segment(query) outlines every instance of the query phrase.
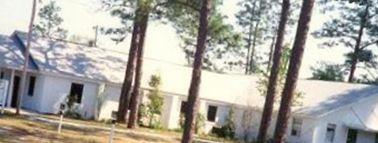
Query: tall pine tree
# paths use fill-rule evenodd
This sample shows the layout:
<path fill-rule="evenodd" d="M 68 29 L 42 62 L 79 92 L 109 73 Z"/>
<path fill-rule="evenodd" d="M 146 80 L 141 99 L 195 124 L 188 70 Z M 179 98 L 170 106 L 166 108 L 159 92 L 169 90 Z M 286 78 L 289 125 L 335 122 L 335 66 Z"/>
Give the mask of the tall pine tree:
<path fill-rule="evenodd" d="M 271 67 L 273 58 L 273 54 L 275 45 L 277 38 L 278 26 L 280 19 L 281 10 L 282 2 L 279 0 L 244 0 L 238 3 L 240 11 L 236 15 L 238 25 L 242 31 L 243 44 L 246 48 L 242 50 L 245 56 L 244 67 L 245 74 L 257 73 L 262 71 L 262 65 L 266 63 L 266 72 L 268 72 Z M 285 32 L 285 36 L 288 37 L 288 36 L 292 37 L 289 32 L 293 30 L 293 27 L 298 16 L 293 13 L 298 10 L 300 5 L 298 1 L 294 1 L 288 13 L 288 20 Z M 263 55 L 261 55 L 263 51 L 267 51 L 268 58 L 266 62 L 262 60 Z M 269 49 L 262 49 L 266 47 L 269 47 Z"/>
<path fill-rule="evenodd" d="M 200 14 L 199 19 L 199 24 L 197 42 L 196 46 L 194 63 L 193 64 L 193 68 L 191 81 L 189 89 L 188 102 L 185 116 L 184 129 L 184 130 L 181 143 L 192 143 L 194 139 L 195 127 L 196 120 L 195 120 L 198 112 L 199 104 L 199 91 L 201 80 L 201 71 L 204 53 L 206 48 L 207 37 L 209 26 L 208 28 L 209 22 L 210 12 L 212 4 L 212 0 L 202 0 L 202 5 L 199 14 Z"/>
<path fill-rule="evenodd" d="M 324 6 L 326 11 L 330 10 L 334 10 L 340 15 L 325 23 L 321 29 L 313 33 L 314 36 L 318 38 L 325 38 L 328 40 L 322 44 L 328 47 L 339 46 L 351 49 L 346 55 L 345 63 L 349 71 L 348 82 L 353 82 L 355 79 L 355 74 L 357 67 L 358 63 L 372 63 L 374 59 L 374 55 L 371 48 L 378 46 L 378 27 L 377 23 L 378 15 L 378 1 L 374 0 L 355 0 L 351 1 L 337 1 L 333 2 L 321 1 Z"/>
<path fill-rule="evenodd" d="M 38 13 L 38 20 L 39 22 L 35 25 L 34 26 L 34 32 L 41 36 L 46 37 L 60 39 L 65 39 L 67 34 L 67 30 L 63 29 L 61 25 L 64 19 L 59 16 L 59 12 L 61 11 L 61 7 L 58 6 L 55 1 L 50 1 L 50 2 L 41 8 Z"/>
<path fill-rule="evenodd" d="M 263 113 L 259 129 L 258 139 L 258 143 L 259 142 L 263 143 L 267 141 L 267 132 L 270 125 L 271 120 L 273 112 L 274 103 L 276 92 L 278 77 L 280 70 L 283 43 L 286 24 L 288 20 L 290 5 L 290 0 L 283 0 L 283 4 L 282 4 L 280 21 L 279 23 L 277 35 L 277 41 L 275 44 L 273 61 L 273 65 L 270 72 L 269 80 L 267 88 L 266 96 Z M 287 63 L 282 63 L 285 64 Z"/>
<path fill-rule="evenodd" d="M 298 23 L 297 30 L 294 43 L 292 50 L 288 71 L 285 82 L 284 88 L 282 92 L 282 97 L 278 114 L 276 126 L 274 136 L 274 142 L 279 143 L 284 143 L 284 138 L 286 134 L 289 119 L 291 115 L 291 107 L 293 100 L 298 78 L 300 68 L 304 51 L 308 33 L 309 29 L 309 25 L 311 20 L 312 14 L 312 8 L 313 10 L 315 0 L 303 0 L 300 16 Z"/>

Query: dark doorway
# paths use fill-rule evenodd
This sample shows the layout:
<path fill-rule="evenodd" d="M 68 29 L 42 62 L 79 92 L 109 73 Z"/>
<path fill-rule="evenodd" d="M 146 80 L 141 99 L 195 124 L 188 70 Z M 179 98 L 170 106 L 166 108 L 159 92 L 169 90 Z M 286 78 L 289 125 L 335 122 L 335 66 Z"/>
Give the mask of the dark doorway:
<path fill-rule="evenodd" d="M 357 137 L 358 131 L 354 129 L 349 129 L 348 132 L 347 136 L 347 140 L 346 143 L 356 143 L 357 141 Z"/>
<path fill-rule="evenodd" d="M 18 94 L 20 82 L 20 78 L 19 76 L 15 76 L 14 78 L 13 87 L 13 92 L 12 96 L 11 107 L 15 108 L 17 105 Z"/>

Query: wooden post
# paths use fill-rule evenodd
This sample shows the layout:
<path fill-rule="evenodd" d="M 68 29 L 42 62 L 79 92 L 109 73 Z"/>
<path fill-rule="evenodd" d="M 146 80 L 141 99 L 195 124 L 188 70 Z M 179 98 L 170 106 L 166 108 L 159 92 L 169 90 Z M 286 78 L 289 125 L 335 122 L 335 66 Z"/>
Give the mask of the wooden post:
<path fill-rule="evenodd" d="M 58 134 L 62 133 L 61 132 L 62 125 L 63 123 L 62 124 L 63 120 L 63 113 L 60 114 L 60 119 L 58 127 Z"/>
<path fill-rule="evenodd" d="M 15 74 L 15 70 L 13 69 L 11 69 L 11 75 L 10 79 L 8 93 L 8 95 L 7 99 L 8 97 L 7 101 L 8 99 L 7 103 L 7 107 L 11 107 L 11 103 L 13 92 L 14 78 Z"/>
<path fill-rule="evenodd" d="M 112 119 L 112 123 L 110 132 L 109 141 L 107 142 L 112 143 L 113 143 L 114 133 L 116 121 L 115 119 Z"/>

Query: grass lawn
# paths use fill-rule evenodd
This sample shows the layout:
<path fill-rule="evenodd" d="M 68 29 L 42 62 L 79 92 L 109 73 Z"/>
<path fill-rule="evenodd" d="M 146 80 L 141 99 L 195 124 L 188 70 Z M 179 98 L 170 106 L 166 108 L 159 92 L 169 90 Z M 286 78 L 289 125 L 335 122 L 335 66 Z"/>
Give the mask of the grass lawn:
<path fill-rule="evenodd" d="M 85 129 L 81 128 L 64 126 L 61 134 L 57 134 L 57 125 L 54 125 L 30 120 L 23 116 L 16 116 L 9 114 L 0 117 L 0 142 L 6 142 L 17 143 L 21 142 L 34 143 L 43 143 L 47 142 L 62 143 L 105 143 L 108 141 L 109 133 L 108 131 L 92 129 Z M 153 137 L 141 134 L 129 133 L 116 133 L 114 143 L 141 143 L 146 142 L 165 143 L 169 143 L 178 142 L 180 141 L 172 137 L 173 138 L 165 138 Z M 85 122 L 83 121 L 76 121 L 79 122 Z M 90 124 L 95 124 L 94 122 Z"/>
<path fill-rule="evenodd" d="M 182 134 L 178 132 L 168 130 L 160 129 L 153 129 L 141 127 L 138 128 L 133 130 L 137 131 L 150 133 L 154 133 L 162 135 L 172 136 L 173 138 L 180 139 Z M 68 118 L 64 118 L 64 121 L 67 122 L 75 123 L 79 124 L 96 126 L 103 127 L 110 127 L 109 123 L 102 122 L 98 121 L 90 120 L 81 120 Z M 43 117 L 49 119 L 55 120 L 59 120 L 60 117 L 57 115 L 40 115 Z M 117 129 L 123 129 L 127 130 L 126 125 L 124 124 L 118 124 L 116 125 Z"/>
<path fill-rule="evenodd" d="M 141 127 L 138 128 L 133 130 L 137 131 L 162 135 L 169 136 L 175 139 L 176 140 L 180 140 L 182 133 L 177 131 L 161 129 L 153 129 Z M 109 127 L 109 125 L 103 122 L 91 120 L 81 120 L 66 118 L 64 118 L 65 121 L 75 123 L 87 125 L 90 125 L 104 127 Z M 214 136 L 206 135 L 201 135 L 197 137 L 197 138 L 205 140 L 228 143 L 234 143 L 238 141 L 225 139 L 223 138 L 219 138 Z M 41 115 L 45 118 L 56 120 L 59 120 L 59 116 L 55 115 Z M 125 124 L 117 124 L 117 129 L 127 129 Z"/>

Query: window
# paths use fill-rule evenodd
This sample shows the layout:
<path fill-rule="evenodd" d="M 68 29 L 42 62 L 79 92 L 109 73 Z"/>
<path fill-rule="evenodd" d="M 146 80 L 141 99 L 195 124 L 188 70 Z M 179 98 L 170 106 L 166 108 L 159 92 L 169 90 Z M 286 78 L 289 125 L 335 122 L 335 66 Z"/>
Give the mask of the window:
<path fill-rule="evenodd" d="M 217 107 L 215 106 L 210 106 L 212 105 L 208 106 L 207 119 L 208 121 L 215 122 L 217 111 Z"/>
<path fill-rule="evenodd" d="M 83 84 L 73 83 L 71 85 L 70 95 L 69 96 L 76 98 L 76 102 L 79 103 L 81 103 L 83 90 L 84 85 Z"/>
<path fill-rule="evenodd" d="M 187 106 L 187 102 L 186 101 L 182 101 L 181 104 L 180 113 L 184 114 L 185 112 L 186 114 L 186 110 L 188 107 Z"/>
<path fill-rule="evenodd" d="M 347 139 L 347 143 L 356 143 L 357 139 L 357 135 L 358 131 L 354 129 L 349 129 L 348 132 Z"/>
<path fill-rule="evenodd" d="M 2 70 L 0 73 L 0 79 L 4 79 L 4 72 Z"/>
<path fill-rule="evenodd" d="M 292 126 L 291 131 L 291 135 L 293 136 L 297 136 L 299 137 L 301 133 L 302 120 L 297 118 L 293 118 Z"/>
<path fill-rule="evenodd" d="M 376 133 L 375 136 L 375 143 L 378 143 L 378 133 Z"/>
<path fill-rule="evenodd" d="M 336 125 L 334 124 L 329 124 L 327 125 L 326 136 L 326 142 L 329 143 L 333 143 L 335 135 Z"/>
<path fill-rule="evenodd" d="M 34 91 L 36 78 L 35 76 L 30 76 L 29 79 L 28 94 L 29 96 L 33 96 L 34 95 Z"/>

